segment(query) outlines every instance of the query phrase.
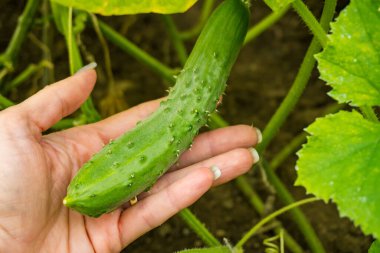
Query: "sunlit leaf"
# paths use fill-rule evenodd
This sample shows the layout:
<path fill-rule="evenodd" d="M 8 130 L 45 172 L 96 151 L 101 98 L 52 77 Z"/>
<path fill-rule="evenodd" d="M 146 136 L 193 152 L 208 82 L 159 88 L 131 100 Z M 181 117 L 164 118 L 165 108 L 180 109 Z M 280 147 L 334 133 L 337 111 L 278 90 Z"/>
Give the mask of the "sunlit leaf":
<path fill-rule="evenodd" d="M 264 0 L 267 5 L 274 11 L 278 11 L 282 9 L 295 0 Z"/>
<path fill-rule="evenodd" d="M 333 89 L 329 94 L 335 99 L 341 102 L 346 102 L 356 106 L 369 105 L 380 105 L 380 1 L 376 0 L 352 0 L 347 8 L 341 12 L 336 22 L 332 23 L 332 33 L 329 37 L 329 41 L 327 46 L 321 54 L 317 55 L 319 70 L 321 74 L 321 78 L 327 82 Z"/>
<path fill-rule="evenodd" d="M 85 0 L 51 0 L 66 6 L 71 6 L 74 8 L 85 10 L 89 12 L 105 15 L 121 15 L 128 14 L 147 13 L 151 12 L 158 13 L 164 13 L 166 14 L 183 12 L 190 8 L 197 0 L 95 0 L 91 1 Z"/>
<path fill-rule="evenodd" d="M 368 252 L 369 253 L 380 253 L 380 241 L 378 240 L 377 240 L 373 242 Z"/>
<path fill-rule="evenodd" d="M 297 163 L 298 177 L 296 184 L 304 186 L 308 192 L 327 201 L 331 199 L 336 203 L 342 216 L 347 216 L 353 220 L 355 224 L 360 225 L 365 234 L 373 234 L 376 238 L 380 238 L 380 132 L 380 124 L 364 119 L 362 115 L 355 111 L 351 112 L 341 111 L 341 112 L 318 119 L 306 129 L 311 134 L 307 142 L 298 153 L 299 159 Z"/>

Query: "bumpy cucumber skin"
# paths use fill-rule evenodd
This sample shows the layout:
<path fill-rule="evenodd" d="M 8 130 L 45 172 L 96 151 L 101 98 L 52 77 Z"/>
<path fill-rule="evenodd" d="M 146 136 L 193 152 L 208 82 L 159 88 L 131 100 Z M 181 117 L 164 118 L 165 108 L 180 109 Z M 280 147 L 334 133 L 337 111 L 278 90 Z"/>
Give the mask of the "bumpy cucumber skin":
<path fill-rule="evenodd" d="M 65 205 L 89 216 L 96 217 L 115 209 L 127 201 L 153 185 L 158 178 L 172 165 L 176 162 L 181 153 L 190 147 L 193 139 L 197 134 L 200 128 L 205 125 L 209 116 L 215 109 L 220 96 L 223 92 L 230 71 L 236 59 L 246 35 L 249 18 L 249 12 L 247 6 L 240 0 L 225 0 L 212 14 L 201 33 L 186 64 L 177 79 L 176 85 L 172 88 L 166 100 L 162 102 L 158 110 L 145 120 L 137 124 L 135 128 L 125 133 L 117 139 L 112 141 L 96 154 L 82 167 L 69 185 L 67 195 L 64 201 Z"/>

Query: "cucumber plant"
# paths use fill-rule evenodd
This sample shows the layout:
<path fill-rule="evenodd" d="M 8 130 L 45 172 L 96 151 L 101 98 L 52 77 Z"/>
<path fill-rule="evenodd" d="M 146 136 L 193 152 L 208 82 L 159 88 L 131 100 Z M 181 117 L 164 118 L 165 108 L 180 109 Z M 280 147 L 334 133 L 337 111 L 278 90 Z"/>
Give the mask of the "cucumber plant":
<path fill-rule="evenodd" d="M 192 140 L 198 132 L 200 127 L 204 125 L 210 115 L 215 109 L 218 101 L 224 90 L 230 70 L 237 56 L 246 34 L 248 25 L 249 15 L 247 6 L 241 0 L 227 0 L 217 8 L 206 24 L 195 45 L 193 50 L 180 74 L 178 75 L 176 84 L 171 90 L 166 100 L 161 102 L 159 109 L 144 121 L 138 123 L 134 129 L 127 132 L 117 139 L 112 141 L 96 154 L 81 168 L 68 187 L 67 195 L 64 200 L 64 204 L 84 214 L 95 217 L 113 210 L 151 186 L 170 166 L 174 164 L 182 152 L 191 146 Z"/>
<path fill-rule="evenodd" d="M 353 108 L 349 111 L 341 111 L 318 119 L 306 129 L 311 134 L 306 145 L 298 152 L 299 158 L 297 163 L 298 177 L 296 184 L 305 186 L 308 192 L 312 193 L 326 201 L 330 199 L 336 203 L 342 216 L 348 216 L 367 234 L 371 234 L 376 238 L 380 238 L 380 194 L 378 186 L 380 182 L 380 124 L 372 106 L 380 106 L 380 31 L 380 2 L 371 0 L 352 0 L 348 7 L 343 11 L 332 25 L 332 33 L 323 52 L 317 55 L 319 69 L 321 76 L 333 89 L 328 94 L 341 103 L 347 103 Z"/>

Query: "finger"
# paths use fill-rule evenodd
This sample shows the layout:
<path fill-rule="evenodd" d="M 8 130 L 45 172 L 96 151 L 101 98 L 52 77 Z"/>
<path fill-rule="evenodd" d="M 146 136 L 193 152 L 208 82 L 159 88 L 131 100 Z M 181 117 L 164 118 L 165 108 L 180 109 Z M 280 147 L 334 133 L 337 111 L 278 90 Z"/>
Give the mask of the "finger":
<path fill-rule="evenodd" d="M 248 148 L 256 145 L 261 139 L 261 132 L 256 128 L 251 127 L 246 125 L 236 125 L 238 126 L 233 126 L 222 128 L 201 134 L 195 138 L 191 149 L 183 153 L 178 161 L 175 166 L 171 170 L 183 168 L 195 163 L 212 157 L 223 153 L 233 149 L 240 148 Z"/>
<path fill-rule="evenodd" d="M 93 70 L 87 70 L 48 86 L 18 105 L 20 112 L 28 118 L 30 122 L 31 122 L 39 128 L 41 132 L 48 129 L 62 118 L 72 113 L 86 100 L 93 88 L 96 80 L 96 72 Z"/>
<path fill-rule="evenodd" d="M 120 238 L 122 238 L 123 245 L 127 245 L 131 242 L 145 233 L 160 225 L 172 216 L 177 213 L 182 209 L 192 204 L 199 198 L 211 187 L 213 180 L 213 174 L 209 168 L 200 168 L 193 171 L 186 176 L 175 182 L 156 194 L 150 196 L 141 201 L 124 211 L 120 219 L 119 226 L 121 233 Z"/>
<path fill-rule="evenodd" d="M 249 171 L 253 164 L 258 162 L 259 158 L 257 152 L 253 149 L 248 149 L 240 148 L 238 149 L 232 150 L 201 162 L 197 163 L 185 168 L 168 173 L 161 177 L 151 189 L 146 193 L 141 194 L 139 197 L 140 200 L 150 195 L 161 191 L 166 188 L 174 182 L 186 176 L 193 171 L 202 168 L 206 167 L 210 168 L 214 166 L 218 167 L 221 171 L 221 175 L 213 182 L 213 187 L 227 182 Z"/>

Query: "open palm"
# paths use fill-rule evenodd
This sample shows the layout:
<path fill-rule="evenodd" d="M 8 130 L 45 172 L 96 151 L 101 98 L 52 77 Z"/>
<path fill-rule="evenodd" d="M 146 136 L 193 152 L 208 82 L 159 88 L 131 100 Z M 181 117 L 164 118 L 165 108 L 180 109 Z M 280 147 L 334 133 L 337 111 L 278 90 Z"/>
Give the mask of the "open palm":
<path fill-rule="evenodd" d="M 134 126 L 136 122 L 146 117 L 158 107 L 159 100 L 145 103 L 97 123 L 78 127 L 46 135 L 41 134 L 62 118 L 76 110 L 90 94 L 96 79 L 95 70 L 87 70 L 50 86 L 18 105 L 0 112 L 0 252 L 120 252 L 124 247 L 144 233 L 159 225 L 183 208 L 193 203 L 212 186 L 226 182 L 247 171 L 255 161 L 249 148 L 256 144 L 258 138 L 256 129 L 246 126 L 235 126 L 208 132 L 197 137 L 191 151 L 187 151 L 181 156 L 179 164 L 162 177 L 150 191 L 141 195 L 137 204 L 127 208 L 121 208 L 97 218 L 86 217 L 61 205 L 68 185 L 78 168 L 105 144 Z M 214 181 L 214 175 L 209 168 L 217 164 L 223 175 Z"/>

